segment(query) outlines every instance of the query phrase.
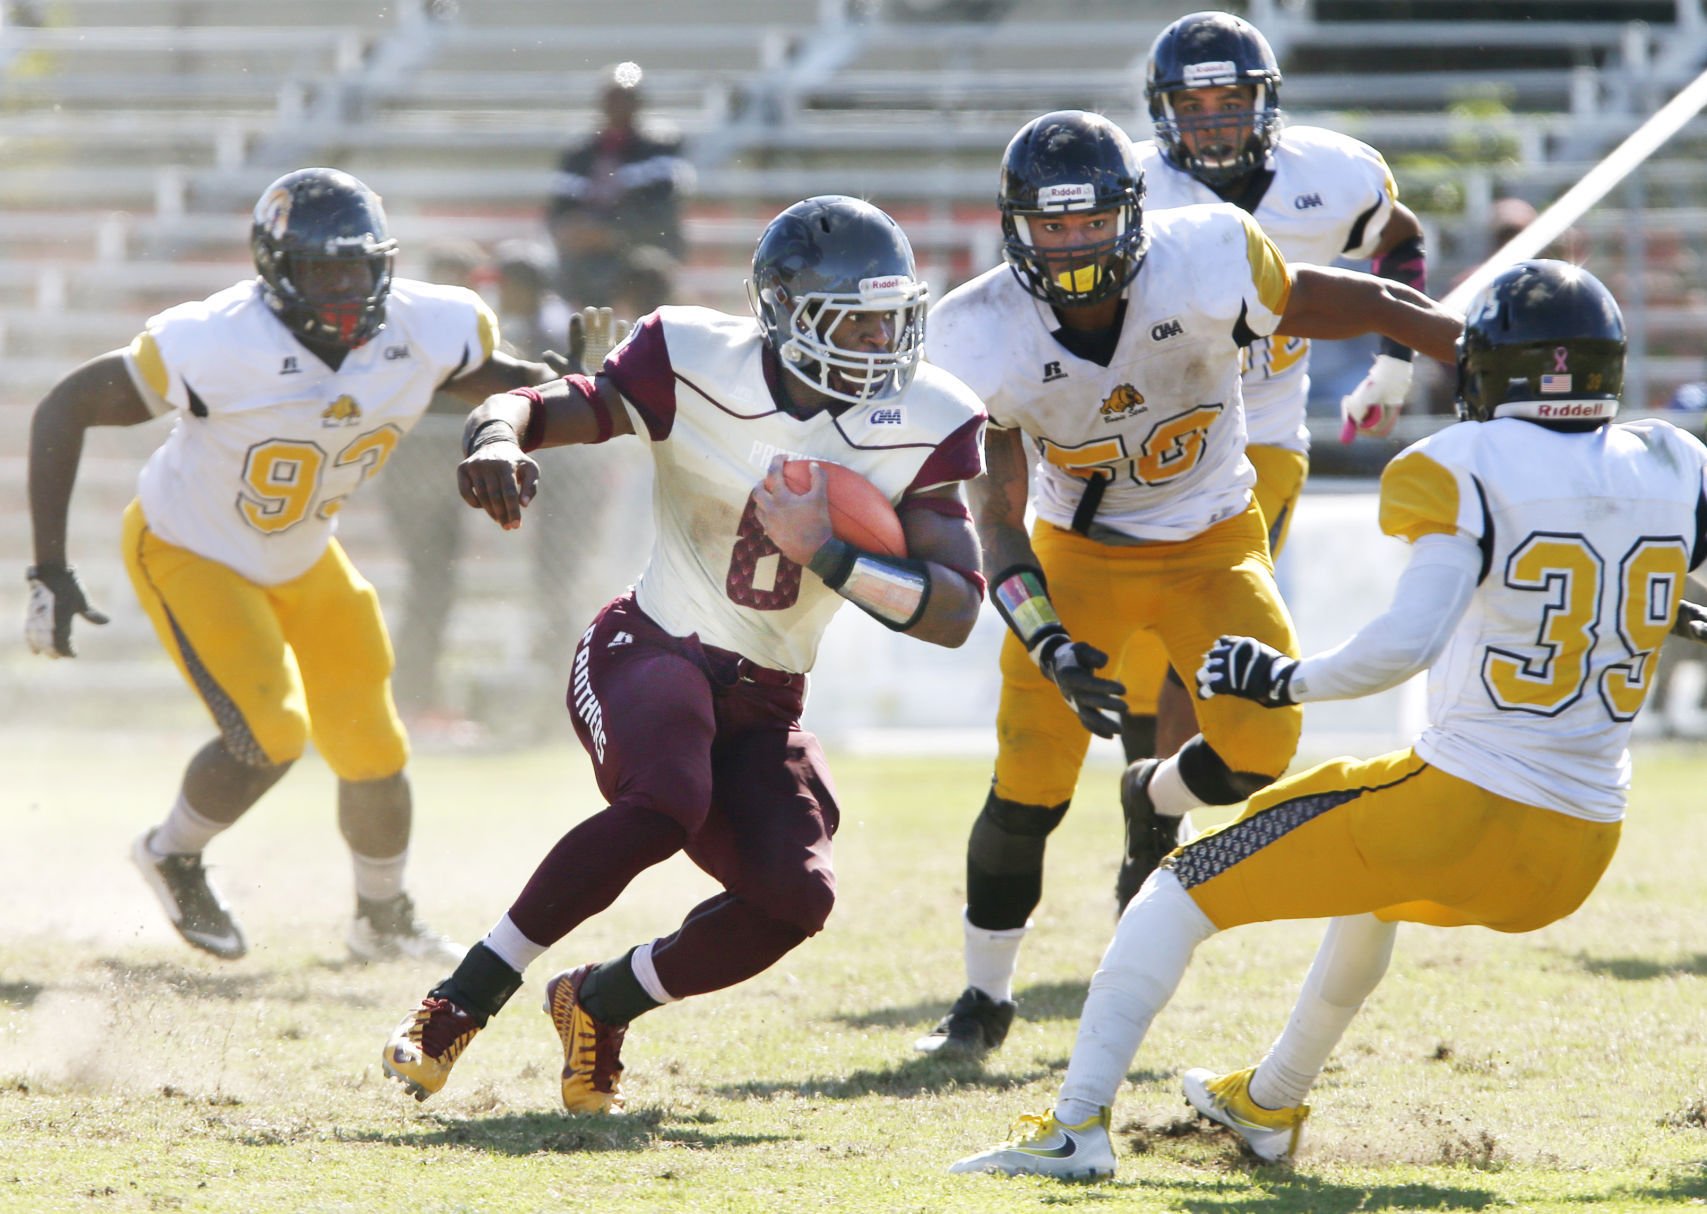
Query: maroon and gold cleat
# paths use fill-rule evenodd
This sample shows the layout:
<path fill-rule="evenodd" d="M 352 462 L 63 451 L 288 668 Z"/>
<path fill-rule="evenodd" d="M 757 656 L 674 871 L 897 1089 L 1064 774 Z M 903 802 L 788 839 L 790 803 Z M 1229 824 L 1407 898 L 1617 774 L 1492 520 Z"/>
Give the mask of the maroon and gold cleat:
<path fill-rule="evenodd" d="M 561 1077 L 561 1093 L 565 1110 L 570 1113 L 619 1113 L 623 1111 L 619 1082 L 623 1066 L 619 1055 L 628 1026 L 604 1024 L 590 1016 L 579 1002 L 580 988 L 595 967 L 589 964 L 557 974 L 546 983 L 543 1010 L 550 1016 L 564 1048 L 564 1064 Z"/>
<path fill-rule="evenodd" d="M 417 1101 L 423 1101 L 443 1087 L 456 1060 L 481 1027 L 468 1012 L 448 1000 L 429 995 L 399 1023 L 387 1040 L 382 1058 L 385 1073 L 401 1082 Z"/>

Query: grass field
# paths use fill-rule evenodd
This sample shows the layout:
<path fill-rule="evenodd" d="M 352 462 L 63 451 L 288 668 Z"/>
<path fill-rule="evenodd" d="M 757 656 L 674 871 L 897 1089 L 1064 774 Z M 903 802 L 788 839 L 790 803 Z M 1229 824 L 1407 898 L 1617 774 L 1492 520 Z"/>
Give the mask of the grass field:
<path fill-rule="evenodd" d="M 982 761 L 835 759 L 845 817 L 837 851 L 842 898 L 828 930 L 747 986 L 663 1009 L 635 1022 L 625 1053 L 629 1117 L 568 1119 L 556 1111 L 557 1042 L 537 1004 L 543 980 L 559 967 L 605 957 L 670 928 L 712 885 L 679 858 L 647 874 L 608 912 L 553 948 L 509 1007 L 467 1051 L 444 1093 L 419 1106 L 382 1077 L 377 1056 L 389 1028 L 440 975 L 407 965 L 356 968 L 342 958 L 351 884 L 324 766 L 310 758 L 208 855 L 252 938 L 249 958 L 223 965 L 180 944 L 124 858 L 129 840 L 161 812 L 196 736 L 87 734 L 10 740 L 0 766 L 8 814 L 0 864 L 7 928 L 0 949 L 0 1210 L 437 1211 L 1085 1211 L 1668 1210 L 1707 1206 L 1707 823 L 1701 816 L 1707 757 L 1663 749 L 1638 755 L 1635 797 L 1622 851 L 1593 900 L 1572 919 L 1527 937 L 1403 928 L 1393 969 L 1314 1093 L 1313 1143 L 1294 1168 L 1256 1165 L 1186 1115 L 1176 1075 L 1191 1064 L 1227 1068 L 1253 1061 L 1279 1028 L 1320 935 L 1319 924 L 1266 925 L 1210 940 L 1140 1054 L 1116 1110 L 1118 1179 L 1088 1187 L 945 1174 L 950 1161 L 1002 1138 L 1012 1116 L 1046 1108 L 1064 1069 L 1087 979 L 1109 937 L 1118 824 L 1110 769 L 1093 770 L 1051 847 L 1044 904 L 1021 959 L 1021 1018 L 1004 1049 L 983 1063 L 924 1060 L 909 1049 L 962 985 L 958 927 L 965 831 L 988 782 Z M 569 742 L 537 753 L 418 759 L 413 888 L 427 916 L 465 941 L 481 936 L 565 826 L 596 808 L 583 757 Z"/>

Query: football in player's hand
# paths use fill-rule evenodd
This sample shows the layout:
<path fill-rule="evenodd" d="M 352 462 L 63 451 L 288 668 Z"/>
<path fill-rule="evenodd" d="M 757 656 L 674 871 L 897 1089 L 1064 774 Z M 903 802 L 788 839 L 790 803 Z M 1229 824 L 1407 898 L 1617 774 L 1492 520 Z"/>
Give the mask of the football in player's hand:
<path fill-rule="evenodd" d="M 832 528 L 837 537 L 863 551 L 878 555 L 901 557 L 906 556 L 906 543 L 900 519 L 886 496 L 870 481 L 846 466 L 828 461 L 789 460 L 784 464 L 783 475 L 788 487 L 796 493 L 804 493 L 810 485 L 808 463 L 816 464 L 825 483 Z"/>

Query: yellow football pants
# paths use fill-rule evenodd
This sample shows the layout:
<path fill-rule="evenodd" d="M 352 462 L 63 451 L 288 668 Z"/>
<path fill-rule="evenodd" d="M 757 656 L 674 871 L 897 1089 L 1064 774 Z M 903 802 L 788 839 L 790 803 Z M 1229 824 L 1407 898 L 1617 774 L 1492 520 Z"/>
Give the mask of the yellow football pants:
<path fill-rule="evenodd" d="M 1408 750 L 1366 760 L 1338 759 L 1284 779 L 1255 794 L 1242 816 L 1178 849 L 1165 862 L 1217 928 L 1285 919 L 1324 918 L 1372 912 L 1382 919 L 1445 926 L 1480 925 L 1504 932 L 1533 931 L 1573 912 L 1591 892 L 1615 852 L 1622 824 L 1592 822 L 1508 799 L 1438 769 Z"/>
<path fill-rule="evenodd" d="M 1295 507 L 1308 473 L 1308 457 L 1303 453 L 1273 446 L 1250 446 L 1246 453 L 1258 474 L 1253 494 L 1266 524 L 1271 558 L 1277 560 L 1291 525 Z M 1150 633 L 1138 633 L 1130 640 L 1113 676 L 1126 685 L 1128 710 L 1132 715 L 1151 716 L 1157 713 L 1158 695 L 1169 664 L 1160 639 Z M 1179 672 L 1189 686 L 1196 667 Z"/>
<path fill-rule="evenodd" d="M 1050 597 L 1071 636 L 1111 655 L 1111 667 L 1119 669 L 1123 651 L 1134 638 L 1153 632 L 1177 669 L 1190 678 L 1213 642 L 1223 633 L 1253 636 L 1296 657 L 1297 639 L 1273 578 L 1262 517 L 1255 505 L 1188 540 L 1126 547 L 1107 545 L 1041 521 L 1033 528 L 1032 545 L 1048 580 Z M 1071 798 L 1090 736 L 1054 685 L 1046 679 L 1011 633 L 1001 651 L 1002 689 L 997 720 L 996 796 L 1028 804 L 1055 805 Z M 1278 776 L 1290 763 L 1300 735 L 1302 713 L 1298 708 L 1269 709 L 1232 697 L 1218 697 L 1197 704 L 1203 736 L 1232 770 Z"/>
<path fill-rule="evenodd" d="M 139 503 L 133 500 L 124 515 L 123 550 L 131 582 L 166 651 L 209 710 L 232 754 L 255 765 L 289 762 L 301 756 L 310 737 L 333 771 L 344 780 L 363 781 L 388 777 L 403 769 L 408 757 L 407 739 L 390 694 L 392 651 L 374 588 L 356 571 L 335 539 L 317 563 L 299 577 L 272 587 L 251 582 L 227 566 L 161 540 L 148 527 Z"/>

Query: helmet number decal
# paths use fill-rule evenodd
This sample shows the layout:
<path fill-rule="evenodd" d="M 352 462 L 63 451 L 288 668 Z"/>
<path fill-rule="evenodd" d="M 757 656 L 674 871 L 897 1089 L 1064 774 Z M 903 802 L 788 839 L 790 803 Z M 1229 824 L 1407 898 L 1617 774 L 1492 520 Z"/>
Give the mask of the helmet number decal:
<path fill-rule="evenodd" d="M 1610 717 L 1619 722 L 1632 720 L 1650 690 L 1660 647 L 1669 631 L 1688 568 L 1688 549 L 1681 537 L 1646 537 L 1635 542 L 1617 563 L 1613 630 L 1603 636 L 1602 603 L 1606 586 L 1607 562 L 1581 534 L 1532 533 L 1506 561 L 1503 582 L 1510 589 L 1547 595 L 1534 644 L 1519 650 L 1490 645 L 1482 658 L 1482 683 L 1499 709 L 1552 717 L 1580 700 L 1598 666 L 1597 692 Z M 1615 656 L 1609 662 L 1604 651 L 1610 648 Z"/>
<path fill-rule="evenodd" d="M 267 440 L 251 448 L 245 461 L 237 503 L 238 510 L 250 526 L 268 535 L 283 532 L 311 516 L 325 520 L 335 515 L 355 488 L 381 470 L 400 440 L 403 431 L 389 423 L 355 438 L 331 458 L 332 469 L 358 467 L 361 475 L 345 492 L 321 499 L 322 479 L 328 458 L 327 453 L 316 443 L 278 439 Z"/>
<path fill-rule="evenodd" d="M 783 555 L 765 531 L 757 516 L 755 501 L 749 497 L 738 528 L 725 583 L 725 596 L 738 605 L 761 611 L 785 610 L 795 605 L 800 593 L 803 568 Z"/>

